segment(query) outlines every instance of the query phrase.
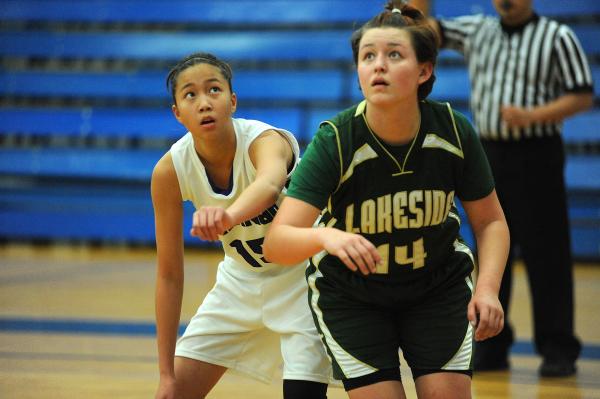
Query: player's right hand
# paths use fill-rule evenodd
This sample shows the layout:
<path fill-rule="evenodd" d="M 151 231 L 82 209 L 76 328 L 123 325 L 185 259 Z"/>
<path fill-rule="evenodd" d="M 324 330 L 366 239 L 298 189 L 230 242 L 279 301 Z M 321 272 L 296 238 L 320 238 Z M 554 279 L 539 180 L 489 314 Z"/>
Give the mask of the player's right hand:
<path fill-rule="evenodd" d="M 324 228 L 322 236 L 322 244 L 324 249 L 330 254 L 338 257 L 350 270 L 355 271 L 359 270 L 364 275 L 375 273 L 377 268 L 377 264 L 381 261 L 381 257 L 374 245 L 364 237 L 358 234 L 348 233 L 338 229 L 332 228 Z"/>
<path fill-rule="evenodd" d="M 219 236 L 232 227 L 232 221 L 231 217 L 226 210 L 220 207 L 208 206 L 204 206 L 194 212 L 192 226 L 190 234 L 201 239 L 211 241 L 215 241 L 219 240 Z"/>

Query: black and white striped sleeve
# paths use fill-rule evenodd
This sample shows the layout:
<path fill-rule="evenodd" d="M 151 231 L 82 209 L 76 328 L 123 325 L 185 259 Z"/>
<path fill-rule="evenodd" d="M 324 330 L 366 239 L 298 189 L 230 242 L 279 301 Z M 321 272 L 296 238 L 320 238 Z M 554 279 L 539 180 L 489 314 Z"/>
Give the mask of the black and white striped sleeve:
<path fill-rule="evenodd" d="M 564 92 L 593 92 L 593 80 L 588 61 L 584 52 L 576 36 L 571 29 L 565 25 L 561 25 L 556 38 L 555 47 L 555 52 L 558 64 L 558 70 L 562 79 L 563 85 Z"/>
<path fill-rule="evenodd" d="M 482 23 L 484 19 L 484 14 L 479 14 L 477 15 L 471 15 L 448 19 L 439 19 L 438 22 L 440 27 L 442 39 L 442 47 L 444 48 L 453 49 L 464 54 L 467 40 L 468 40 Z"/>

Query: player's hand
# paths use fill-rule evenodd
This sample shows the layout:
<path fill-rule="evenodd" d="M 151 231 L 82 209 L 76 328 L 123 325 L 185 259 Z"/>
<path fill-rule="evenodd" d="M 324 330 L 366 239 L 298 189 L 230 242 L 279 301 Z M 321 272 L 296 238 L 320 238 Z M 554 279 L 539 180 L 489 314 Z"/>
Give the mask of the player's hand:
<path fill-rule="evenodd" d="M 364 275 L 376 272 L 377 264 L 381 261 L 381 257 L 374 245 L 364 237 L 358 234 L 349 233 L 333 228 L 323 228 L 322 243 L 324 249 L 330 254 L 338 257 L 350 270 L 355 271 L 359 270 Z"/>
<path fill-rule="evenodd" d="M 159 386 L 155 395 L 155 399 L 176 399 L 177 397 L 175 379 L 173 378 L 161 378 L 159 382 Z"/>
<path fill-rule="evenodd" d="M 532 112 L 525 108 L 513 106 L 505 106 L 501 108 L 501 115 L 502 119 L 506 124 L 508 128 L 522 128 L 529 127 L 533 123 L 532 116 Z"/>
<path fill-rule="evenodd" d="M 475 341 L 481 341 L 490 338 L 500 333 L 504 326 L 504 313 L 497 295 L 483 292 L 479 294 L 476 289 L 475 293 L 468 306 L 468 318 L 470 322 L 475 328 Z"/>
<path fill-rule="evenodd" d="M 191 235 L 204 240 L 213 241 L 219 240 L 219 235 L 221 235 L 233 226 L 232 219 L 225 209 L 219 207 L 205 206 L 194 212 L 193 217 L 192 227 L 190 231 Z"/>

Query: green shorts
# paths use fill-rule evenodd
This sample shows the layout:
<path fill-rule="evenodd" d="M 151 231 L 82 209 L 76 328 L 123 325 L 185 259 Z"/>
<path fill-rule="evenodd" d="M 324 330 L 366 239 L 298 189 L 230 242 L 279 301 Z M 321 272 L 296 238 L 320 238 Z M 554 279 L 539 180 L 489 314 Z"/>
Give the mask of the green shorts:
<path fill-rule="evenodd" d="M 472 296 L 473 284 L 470 276 L 457 278 L 429 290 L 413 290 L 409 300 L 401 292 L 403 288 L 396 283 L 372 281 L 350 272 L 346 277 L 356 280 L 350 285 L 356 288 L 341 287 L 337 280 L 325 277 L 311 262 L 306 273 L 309 286 L 309 301 L 315 322 L 332 360 L 335 379 L 348 380 L 387 370 L 399 369 L 400 363 L 399 350 L 401 350 L 415 378 L 421 375 L 443 371 L 463 372 L 470 375 L 472 368 L 473 335 L 474 331 L 467 318 L 467 306 Z"/>

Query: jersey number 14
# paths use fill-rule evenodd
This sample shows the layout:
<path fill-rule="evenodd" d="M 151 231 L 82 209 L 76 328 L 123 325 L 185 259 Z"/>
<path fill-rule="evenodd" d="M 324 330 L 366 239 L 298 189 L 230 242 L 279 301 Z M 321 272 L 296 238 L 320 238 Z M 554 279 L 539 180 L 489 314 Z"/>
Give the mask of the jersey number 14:
<path fill-rule="evenodd" d="M 411 247 L 412 256 L 409 257 L 409 245 L 403 246 L 396 246 L 394 249 L 394 262 L 399 265 L 412 265 L 412 270 L 417 269 L 425 266 L 425 260 L 427 256 L 424 247 L 424 241 L 422 237 L 412 243 L 412 249 Z M 378 246 L 377 249 L 382 259 L 381 263 L 377 265 L 377 269 L 376 273 L 381 274 L 389 274 L 390 245 L 388 244 Z"/>

